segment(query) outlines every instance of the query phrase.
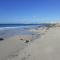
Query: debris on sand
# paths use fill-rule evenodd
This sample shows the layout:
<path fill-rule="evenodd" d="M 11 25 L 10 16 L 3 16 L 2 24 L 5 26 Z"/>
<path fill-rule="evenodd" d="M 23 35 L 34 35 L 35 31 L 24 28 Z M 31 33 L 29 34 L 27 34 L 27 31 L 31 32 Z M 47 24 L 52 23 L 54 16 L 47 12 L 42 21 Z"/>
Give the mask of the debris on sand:
<path fill-rule="evenodd" d="M 5 40 L 2 38 L 0 38 L 0 41 Z"/>
<path fill-rule="evenodd" d="M 26 40 L 25 43 L 28 43 L 29 41 L 30 40 Z"/>

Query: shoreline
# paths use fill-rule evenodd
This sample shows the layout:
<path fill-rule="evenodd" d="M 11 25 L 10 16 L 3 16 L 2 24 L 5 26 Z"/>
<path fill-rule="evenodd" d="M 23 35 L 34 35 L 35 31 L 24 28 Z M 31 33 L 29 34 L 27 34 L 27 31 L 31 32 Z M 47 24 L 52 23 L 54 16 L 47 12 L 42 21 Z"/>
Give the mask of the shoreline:
<path fill-rule="evenodd" d="M 34 41 L 34 42 L 29 44 L 26 48 L 19 52 L 18 56 L 13 57 L 11 58 L 6 59 L 8 60 L 38 60 L 36 59 L 41 60 L 59 60 L 60 59 L 59 55 L 60 57 L 59 51 L 60 53 L 60 35 L 59 37 L 60 31 L 60 27 L 56 27 L 49 29 L 47 33 L 40 38 L 40 37 Z M 52 34 L 52 35 L 51 36 L 51 34 Z M 55 57 L 54 58 L 54 56 L 55 56 Z"/>
<path fill-rule="evenodd" d="M 4 60 L 11 59 L 17 57 L 20 51 L 21 51 L 23 55 L 22 49 L 24 51 L 27 47 L 33 43 L 35 42 L 33 41 L 42 37 L 40 36 L 42 36 L 47 32 L 45 28 L 44 29 L 40 31 L 40 29 L 36 30 L 35 28 L 35 32 L 34 30 L 31 31 L 32 33 L 31 35 L 19 35 L 13 36 L 5 40 L 1 41 L 0 42 L 0 47 L 1 45 L 0 50 L 0 54 L 1 52 L 0 56 L 0 60 Z M 37 34 L 33 34 L 33 33 L 34 32 L 38 33 Z"/>

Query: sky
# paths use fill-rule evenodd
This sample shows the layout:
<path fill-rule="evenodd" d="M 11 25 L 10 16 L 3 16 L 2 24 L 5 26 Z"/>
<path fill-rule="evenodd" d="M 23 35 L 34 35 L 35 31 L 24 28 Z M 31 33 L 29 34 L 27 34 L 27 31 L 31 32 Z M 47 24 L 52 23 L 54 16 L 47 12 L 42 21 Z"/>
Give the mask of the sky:
<path fill-rule="evenodd" d="M 57 22 L 58 21 L 59 23 L 60 19 L 60 0 L 0 0 L 0 23 L 39 23 L 52 22 Z"/>

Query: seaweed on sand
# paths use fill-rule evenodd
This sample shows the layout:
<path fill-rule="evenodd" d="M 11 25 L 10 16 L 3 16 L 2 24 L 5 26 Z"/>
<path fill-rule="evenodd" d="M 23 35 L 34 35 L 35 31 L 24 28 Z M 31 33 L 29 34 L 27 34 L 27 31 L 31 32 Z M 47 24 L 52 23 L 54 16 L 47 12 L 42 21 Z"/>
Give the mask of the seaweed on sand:
<path fill-rule="evenodd" d="M 5 40 L 2 38 L 0 38 L 0 41 Z"/>
<path fill-rule="evenodd" d="M 22 38 L 19 40 L 24 40 Z"/>
<path fill-rule="evenodd" d="M 30 40 L 26 40 L 25 43 L 28 43 L 29 41 Z"/>

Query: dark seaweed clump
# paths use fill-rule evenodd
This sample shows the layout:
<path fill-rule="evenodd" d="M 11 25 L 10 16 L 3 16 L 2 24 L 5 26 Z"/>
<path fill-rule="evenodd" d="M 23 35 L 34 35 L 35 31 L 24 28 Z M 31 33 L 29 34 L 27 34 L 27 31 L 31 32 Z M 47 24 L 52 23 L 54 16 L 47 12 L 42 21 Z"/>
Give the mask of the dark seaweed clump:
<path fill-rule="evenodd" d="M 29 41 L 30 40 L 26 40 L 25 43 L 28 43 Z"/>
<path fill-rule="evenodd" d="M 5 40 L 2 38 L 0 38 L 0 41 Z"/>

